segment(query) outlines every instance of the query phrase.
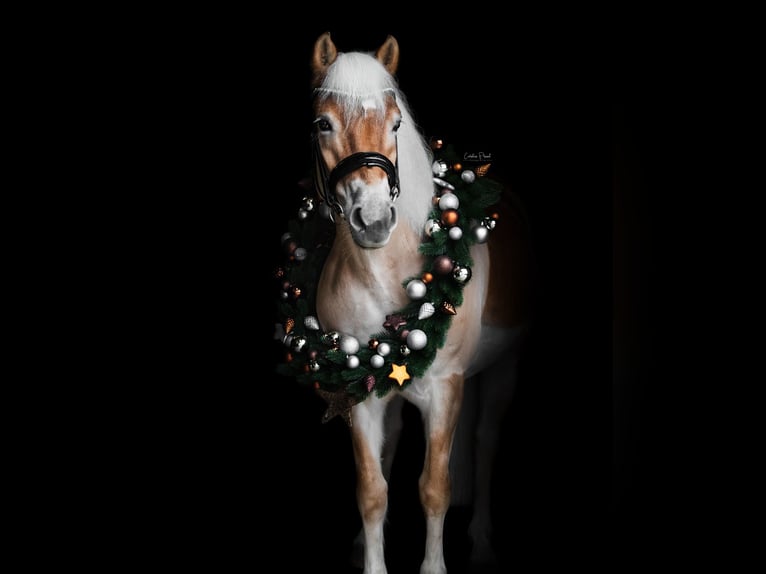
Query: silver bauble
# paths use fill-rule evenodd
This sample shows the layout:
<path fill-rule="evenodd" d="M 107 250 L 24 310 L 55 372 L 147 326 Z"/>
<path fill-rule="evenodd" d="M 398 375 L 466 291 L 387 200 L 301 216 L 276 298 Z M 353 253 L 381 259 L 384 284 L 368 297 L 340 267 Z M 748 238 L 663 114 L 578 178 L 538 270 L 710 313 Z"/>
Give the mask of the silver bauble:
<path fill-rule="evenodd" d="M 472 183 L 474 182 L 476 177 L 475 173 L 471 170 L 464 170 L 461 174 L 461 178 L 464 182 L 468 183 Z"/>
<path fill-rule="evenodd" d="M 382 343 L 379 343 L 376 349 L 377 354 L 378 354 L 383 357 L 387 356 L 390 352 L 391 349 L 389 344 L 385 342 L 380 342 Z"/>
<path fill-rule="evenodd" d="M 453 271 L 453 276 L 455 280 L 459 283 L 464 284 L 468 282 L 472 276 L 472 272 L 470 267 L 460 265 L 456 265 Z"/>
<path fill-rule="evenodd" d="M 443 194 L 440 198 L 438 203 L 440 210 L 453 209 L 458 209 L 459 205 L 459 199 L 456 194 L 448 192 Z"/>
<path fill-rule="evenodd" d="M 302 247 L 297 247 L 299 248 L 296 248 L 293 255 L 297 261 L 301 261 L 305 260 L 308 254 L 307 250 L 306 249 Z"/>
<path fill-rule="evenodd" d="M 329 331 L 331 332 L 324 333 L 321 337 L 322 342 L 327 345 L 335 348 L 338 344 L 340 336 L 337 331 Z"/>
<path fill-rule="evenodd" d="M 377 354 L 373 354 L 370 358 L 370 365 L 374 368 L 379 368 L 383 366 L 385 362 L 385 360 L 382 355 Z"/>
<path fill-rule="evenodd" d="M 424 231 L 427 237 L 432 237 L 436 233 L 438 233 L 442 228 L 439 222 L 433 219 L 428 219 L 425 225 Z"/>
<path fill-rule="evenodd" d="M 351 369 L 354 369 L 358 367 L 360 363 L 358 356 L 354 355 L 349 355 L 346 359 L 346 366 Z"/>
<path fill-rule="evenodd" d="M 459 240 L 462 238 L 463 232 L 461 228 L 457 226 L 452 226 L 449 230 L 448 234 L 450 239 L 454 240 L 455 241 Z"/>
<path fill-rule="evenodd" d="M 305 347 L 307 343 L 306 337 L 299 335 L 292 338 L 291 347 L 295 352 L 301 352 Z"/>
<path fill-rule="evenodd" d="M 455 186 L 445 180 L 442 179 L 438 177 L 433 177 L 433 179 L 434 183 L 435 183 L 442 188 L 455 191 Z"/>
<path fill-rule="evenodd" d="M 425 332 L 419 329 L 413 329 L 408 334 L 406 343 L 409 348 L 413 350 L 419 350 L 424 348 L 427 344 L 427 336 Z"/>
<path fill-rule="evenodd" d="M 488 240 L 489 234 L 489 230 L 484 225 L 478 225 L 472 229 L 473 236 L 477 243 L 484 243 Z"/>
<path fill-rule="evenodd" d="M 425 283 L 421 280 L 417 279 L 413 279 L 407 284 L 406 288 L 406 292 L 409 298 L 413 300 L 421 299 L 425 296 L 427 291 L 427 287 Z"/>
<path fill-rule="evenodd" d="M 443 177 L 448 171 L 449 167 L 445 161 L 441 160 L 437 160 L 432 163 L 432 171 L 435 176 L 439 177 Z"/>
<path fill-rule="evenodd" d="M 340 339 L 340 350 L 349 355 L 356 354 L 359 350 L 360 346 L 359 341 L 354 337 L 350 335 L 343 335 Z"/>

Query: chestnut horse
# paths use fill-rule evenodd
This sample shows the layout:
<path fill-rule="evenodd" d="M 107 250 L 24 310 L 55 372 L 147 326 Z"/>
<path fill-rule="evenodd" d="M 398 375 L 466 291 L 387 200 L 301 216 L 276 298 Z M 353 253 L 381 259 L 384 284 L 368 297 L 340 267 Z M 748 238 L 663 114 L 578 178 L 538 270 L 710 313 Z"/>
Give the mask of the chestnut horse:
<path fill-rule="evenodd" d="M 428 234 L 447 231 L 453 220 L 441 225 L 430 220 L 433 207 L 450 189 L 435 163 L 435 151 L 417 126 L 396 78 L 400 47 L 392 35 L 374 52 L 339 52 L 328 32 L 317 38 L 311 58 L 317 190 L 329 217 L 335 224 L 335 237 L 321 271 L 316 290 L 316 316 L 323 331 L 341 334 L 341 349 L 350 356 L 357 347 L 342 346 L 343 340 L 367 342 L 387 317 L 429 288 L 423 270 L 425 256 L 419 248 Z M 348 418 L 357 472 L 357 501 L 362 522 L 363 566 L 365 574 L 385 574 L 384 525 L 388 504 L 388 473 L 401 419 L 402 398 L 415 405 L 421 414 L 425 436 L 425 460 L 418 486 L 426 523 L 425 554 L 419 571 L 423 574 L 444 574 L 446 570 L 443 548 L 444 523 L 451 501 L 450 457 L 466 385 L 479 385 L 478 429 L 468 442 L 475 452 L 474 511 L 469 531 L 477 561 L 490 557 L 491 521 L 489 501 L 491 466 L 501 422 L 512 393 L 518 355 L 526 320 L 526 236 L 521 216 L 505 190 L 488 227 L 493 233 L 478 233 L 470 246 L 471 274 L 463 274 L 462 303 L 453 315 L 445 338 L 425 372 L 383 394 L 372 392 L 364 399 L 350 403 Z M 411 289 L 403 284 L 404 278 L 424 276 L 424 281 Z M 414 340 L 410 347 L 420 349 L 426 342 Z M 401 329 L 402 342 L 411 332 Z"/>

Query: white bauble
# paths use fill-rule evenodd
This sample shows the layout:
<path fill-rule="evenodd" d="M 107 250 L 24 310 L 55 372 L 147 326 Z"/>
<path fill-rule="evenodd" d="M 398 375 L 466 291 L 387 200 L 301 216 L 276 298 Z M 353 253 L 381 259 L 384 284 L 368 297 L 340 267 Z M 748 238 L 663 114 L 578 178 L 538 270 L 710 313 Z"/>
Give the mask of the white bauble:
<path fill-rule="evenodd" d="M 407 338 L 406 343 L 409 348 L 413 350 L 419 350 L 424 348 L 427 344 L 427 337 L 424 331 L 418 329 L 414 329 L 409 332 Z"/>
<path fill-rule="evenodd" d="M 350 335 L 343 335 L 340 339 L 340 350 L 341 350 L 348 355 L 354 355 L 359 351 L 360 345 L 357 339 Z"/>

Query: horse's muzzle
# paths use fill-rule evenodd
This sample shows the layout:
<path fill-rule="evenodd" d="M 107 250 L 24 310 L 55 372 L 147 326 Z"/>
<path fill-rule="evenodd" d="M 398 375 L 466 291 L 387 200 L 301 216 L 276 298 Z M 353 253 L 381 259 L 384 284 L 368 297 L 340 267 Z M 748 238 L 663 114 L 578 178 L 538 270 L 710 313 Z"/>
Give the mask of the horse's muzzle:
<path fill-rule="evenodd" d="M 396 207 L 392 204 L 382 209 L 374 210 L 357 205 L 352 208 L 348 218 L 348 222 L 354 241 L 360 246 L 366 248 L 379 248 L 387 244 L 393 230 L 396 226 L 398 218 Z"/>

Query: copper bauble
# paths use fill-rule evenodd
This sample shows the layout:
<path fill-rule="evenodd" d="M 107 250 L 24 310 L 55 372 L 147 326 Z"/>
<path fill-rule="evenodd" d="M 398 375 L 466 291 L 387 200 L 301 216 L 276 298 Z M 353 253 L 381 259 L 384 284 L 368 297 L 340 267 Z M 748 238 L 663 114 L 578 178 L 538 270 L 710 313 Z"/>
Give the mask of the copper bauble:
<path fill-rule="evenodd" d="M 458 211 L 454 209 L 447 209 L 442 212 L 441 217 L 441 222 L 443 226 L 449 227 L 453 226 L 458 223 L 459 216 Z"/>

